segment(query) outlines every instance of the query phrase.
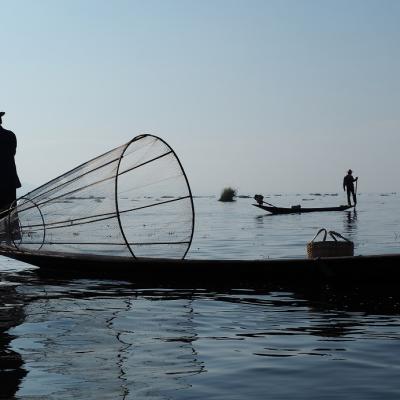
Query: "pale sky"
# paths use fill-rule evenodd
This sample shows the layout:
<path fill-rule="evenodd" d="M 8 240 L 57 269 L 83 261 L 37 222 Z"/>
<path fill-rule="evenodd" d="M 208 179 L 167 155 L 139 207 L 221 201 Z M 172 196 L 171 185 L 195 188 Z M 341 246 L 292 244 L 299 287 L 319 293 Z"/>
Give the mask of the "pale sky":
<path fill-rule="evenodd" d="M 240 194 L 277 193 L 340 192 L 343 177 L 349 167 L 360 177 L 359 191 L 380 192 L 399 191 L 400 150 L 400 1 L 396 0 L 291 0 L 271 1 L 243 0 L 112 0 L 0 0 L 1 77 L 0 110 L 6 111 L 3 126 L 14 131 L 18 139 L 17 166 L 21 180 L 27 191 L 94 157 L 126 142 L 138 134 L 149 133 L 162 137 L 174 148 L 181 160 L 195 194 L 219 194 L 224 186 L 234 186 Z"/>

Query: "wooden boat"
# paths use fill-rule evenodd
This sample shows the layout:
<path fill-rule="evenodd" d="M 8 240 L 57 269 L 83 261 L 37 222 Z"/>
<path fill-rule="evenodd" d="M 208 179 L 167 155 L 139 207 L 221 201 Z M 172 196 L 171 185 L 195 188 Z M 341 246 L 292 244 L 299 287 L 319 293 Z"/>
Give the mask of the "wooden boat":
<path fill-rule="evenodd" d="M 262 204 L 253 204 L 254 206 L 269 212 L 273 214 L 291 214 L 300 213 L 319 212 L 340 211 L 344 211 L 349 209 L 354 206 L 343 205 L 336 207 L 326 207 L 308 208 L 304 208 L 300 206 L 294 206 L 286 208 L 282 207 L 271 206 Z"/>
<path fill-rule="evenodd" d="M 37 274 L 48 277 L 83 278 L 81 277 L 116 279 L 126 279 L 142 287 L 170 287 L 201 288 L 219 287 L 234 288 L 265 288 L 272 284 L 290 285 L 296 288 L 318 284 L 325 284 L 354 287 L 365 284 L 375 286 L 380 283 L 394 285 L 400 285 L 400 254 L 337 257 L 305 259 L 229 260 L 205 260 L 137 259 L 131 257 L 90 255 L 39 251 L 20 251 L 0 245 L 0 255 L 8 257 L 40 267 Z"/>

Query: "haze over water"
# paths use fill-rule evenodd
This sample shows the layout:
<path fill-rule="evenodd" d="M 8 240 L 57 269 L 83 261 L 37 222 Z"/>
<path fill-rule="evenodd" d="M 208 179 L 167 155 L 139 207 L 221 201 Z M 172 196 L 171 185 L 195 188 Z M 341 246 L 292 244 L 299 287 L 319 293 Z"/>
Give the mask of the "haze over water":
<path fill-rule="evenodd" d="M 270 216 L 251 205 L 253 201 L 245 198 L 231 204 L 220 204 L 216 198 L 196 198 L 196 229 L 189 259 L 256 259 L 305 257 L 307 243 L 321 227 L 337 231 L 355 242 L 355 254 L 400 253 L 400 196 L 389 192 L 399 191 L 400 103 L 400 2 L 396 0 L 317 1 L 313 0 L 204 0 L 200 1 L 164 0 L 59 0 L 21 1 L 0 1 L 2 52 L 0 111 L 7 112 L 2 126 L 15 132 L 18 139 L 16 162 L 24 193 L 144 132 L 164 138 L 180 156 L 194 193 L 216 193 L 226 185 L 239 188 L 241 194 L 256 190 L 295 192 L 291 196 L 263 193 L 266 201 L 277 205 L 334 206 L 345 203 L 343 192 L 333 196 L 324 193 L 338 190 L 349 167 L 359 179 L 360 196 L 357 210 L 334 213 Z M 145 290 L 125 281 L 39 279 L 34 268 L 0 257 L 0 398 L 31 400 L 97 399 L 233 399 L 321 399 L 398 400 L 400 396 L 399 330 L 400 298 L 398 287 L 353 287 L 343 293 L 331 287 L 296 288 L 274 287 L 261 293 L 250 290 L 215 291 L 163 288 Z"/>
<path fill-rule="evenodd" d="M 400 299 L 397 288 L 385 287 L 352 288 L 347 292 L 328 287 L 317 287 L 309 289 L 273 287 L 268 291 L 239 290 L 223 291 L 159 289 L 141 289 L 126 281 L 41 279 L 24 264 L 1 258 L 1 319 L 10 321 L 9 336 L 2 334 L 1 351 L 4 347 L 20 356 L 24 364 L 15 371 L 26 371 L 14 385 L 15 397 L 19 399 L 227 399 L 260 398 L 281 399 L 399 399 Z M 252 199 L 242 198 L 233 203 L 219 203 L 216 198 L 196 198 L 196 231 L 189 258 L 253 259 L 258 258 L 304 257 L 306 244 L 320 227 L 336 230 L 355 242 L 355 254 L 399 253 L 400 243 L 399 194 L 360 194 L 357 211 L 274 216 L 269 216 L 252 206 Z M 327 206 L 343 203 L 341 195 L 271 195 L 266 201 L 279 205 Z"/>

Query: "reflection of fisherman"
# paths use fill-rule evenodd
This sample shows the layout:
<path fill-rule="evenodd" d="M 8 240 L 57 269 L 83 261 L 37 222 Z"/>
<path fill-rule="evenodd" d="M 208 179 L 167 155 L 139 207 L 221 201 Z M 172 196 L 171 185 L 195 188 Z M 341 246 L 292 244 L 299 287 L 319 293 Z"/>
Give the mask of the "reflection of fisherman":
<path fill-rule="evenodd" d="M 5 113 L 0 111 L 0 211 L 3 210 L 8 209 L 16 198 L 16 189 L 22 186 L 17 174 L 14 157 L 16 152 L 17 142 L 15 134 L 10 131 L 5 129 L 1 126 L 3 117 Z"/>
<path fill-rule="evenodd" d="M 358 180 L 358 177 L 354 178 L 352 175 L 352 171 L 353 170 L 349 169 L 347 174 L 344 178 L 343 183 L 343 189 L 348 191 L 347 192 L 348 205 L 351 206 L 350 195 L 351 193 L 353 198 L 354 204 L 355 206 L 357 203 L 356 194 L 354 190 L 354 182 Z"/>

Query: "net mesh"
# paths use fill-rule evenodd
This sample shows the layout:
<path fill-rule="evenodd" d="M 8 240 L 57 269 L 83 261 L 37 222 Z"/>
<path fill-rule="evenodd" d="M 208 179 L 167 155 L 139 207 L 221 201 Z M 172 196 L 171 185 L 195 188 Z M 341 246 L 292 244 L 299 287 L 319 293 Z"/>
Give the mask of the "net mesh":
<path fill-rule="evenodd" d="M 162 139 L 151 135 L 142 135 L 123 145 L 79 166 L 18 199 L 16 203 L 0 221 L 0 240 L 22 251 L 43 251 L 114 256 L 131 256 L 135 258 L 160 258 L 179 259 L 184 258 L 190 246 L 193 234 L 194 214 L 192 195 L 183 169 L 175 153 Z"/>

